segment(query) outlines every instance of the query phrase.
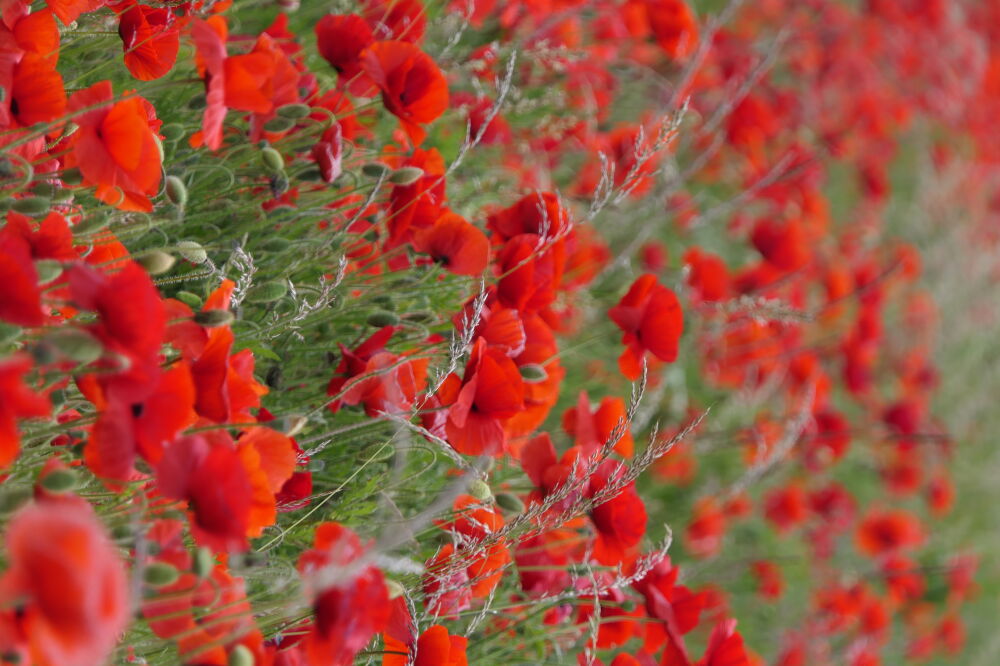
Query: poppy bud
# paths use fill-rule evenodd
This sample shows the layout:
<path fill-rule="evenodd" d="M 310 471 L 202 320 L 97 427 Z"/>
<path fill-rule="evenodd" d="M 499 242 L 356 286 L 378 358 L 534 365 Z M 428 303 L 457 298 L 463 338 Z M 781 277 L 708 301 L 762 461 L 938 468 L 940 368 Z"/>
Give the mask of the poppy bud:
<path fill-rule="evenodd" d="M 282 133 L 291 130 L 295 124 L 295 120 L 291 118 L 282 116 L 278 116 L 266 122 L 264 126 L 265 131 L 272 133 Z"/>
<path fill-rule="evenodd" d="M 200 110 L 205 108 L 207 102 L 205 94 L 197 94 L 191 98 L 187 104 L 187 108 L 193 110 Z"/>
<path fill-rule="evenodd" d="M 59 261 L 48 259 L 42 259 L 35 262 L 35 266 L 38 276 L 40 284 L 45 284 L 54 280 L 61 275 L 63 269 L 62 265 Z"/>
<path fill-rule="evenodd" d="M 188 291 L 181 291 L 176 294 L 176 298 L 193 309 L 201 308 L 204 300 L 198 295 Z"/>
<path fill-rule="evenodd" d="M 74 198 L 74 194 L 70 189 L 60 188 L 54 191 L 52 197 L 52 201 L 57 204 L 64 204 L 69 202 Z"/>
<path fill-rule="evenodd" d="M 166 562 L 155 562 L 148 565 L 143 572 L 143 579 L 146 584 L 152 587 L 162 587 L 175 583 L 179 577 L 179 573 L 176 567 Z"/>
<path fill-rule="evenodd" d="M 270 252 L 281 252 L 289 248 L 291 244 L 289 240 L 279 237 L 275 237 L 269 239 L 262 244 L 263 249 Z"/>
<path fill-rule="evenodd" d="M 12 343 L 20 336 L 22 331 L 21 327 L 9 324 L 4 322 L 0 322 L 0 346 Z"/>
<path fill-rule="evenodd" d="M 270 171 L 275 173 L 279 173 L 283 171 L 285 166 L 284 159 L 278 151 L 270 147 L 266 147 L 261 150 L 261 160 L 265 167 Z"/>
<path fill-rule="evenodd" d="M 405 588 L 397 581 L 390 579 L 386 579 L 385 584 L 388 594 L 388 598 L 391 600 L 402 596 L 405 592 Z"/>
<path fill-rule="evenodd" d="M 200 311 L 194 314 L 193 320 L 198 324 L 206 328 L 210 328 L 226 326 L 232 323 L 235 318 L 234 314 L 229 310 L 217 309 L 209 309 L 211 310 Z"/>
<path fill-rule="evenodd" d="M 192 572 L 200 579 L 207 577 L 214 567 L 214 557 L 211 551 L 205 547 L 200 547 L 193 553 L 192 564 Z"/>
<path fill-rule="evenodd" d="M 227 666 L 254 666 L 255 662 L 255 657 L 248 647 L 238 643 L 229 653 L 227 662 Z"/>
<path fill-rule="evenodd" d="M 525 506 L 522 500 L 517 495 L 510 493 L 502 492 L 496 494 L 495 498 L 498 506 L 507 511 L 514 513 L 520 513 L 524 510 Z"/>
<path fill-rule="evenodd" d="M 107 227 L 110 221 L 109 217 L 106 213 L 98 212 L 92 216 L 84 219 L 73 226 L 73 230 L 76 235 L 95 233 Z"/>
<path fill-rule="evenodd" d="M 13 486 L 9 487 L 0 487 L 0 514 L 8 514 L 13 512 L 19 508 L 29 500 L 32 495 L 31 489 L 25 486 Z"/>
<path fill-rule="evenodd" d="M 256 303 L 269 303 L 274 302 L 284 297 L 288 291 L 287 286 L 284 282 L 278 281 L 272 281 L 261 284 L 255 287 L 248 293 L 247 300 Z"/>
<path fill-rule="evenodd" d="M 69 469 L 64 468 L 60 469 L 54 469 L 39 480 L 39 485 L 45 490 L 52 493 L 60 494 L 74 490 L 78 486 L 79 478 L 76 473 Z"/>
<path fill-rule="evenodd" d="M 279 107 L 276 112 L 280 116 L 293 119 L 299 119 L 307 117 L 311 112 L 309 105 L 298 103 L 289 104 Z"/>
<path fill-rule="evenodd" d="M 518 367 L 523 380 L 527 383 L 540 383 L 548 378 L 547 372 L 543 366 L 536 364 L 527 364 Z"/>
<path fill-rule="evenodd" d="M 188 196 L 187 190 L 183 182 L 179 177 L 170 175 L 166 177 L 165 189 L 167 197 L 172 204 L 183 207 L 186 204 Z"/>
<path fill-rule="evenodd" d="M 183 126 L 177 123 L 170 123 L 162 126 L 160 130 L 161 135 L 167 140 L 172 141 L 178 140 L 184 136 L 185 130 Z"/>
<path fill-rule="evenodd" d="M 395 325 L 399 323 L 399 317 L 395 313 L 383 310 L 372 313 L 367 319 L 368 324 L 374 327 L 380 328 L 387 326 Z"/>
<path fill-rule="evenodd" d="M 388 166 L 380 162 L 371 162 L 362 166 L 361 169 L 362 173 L 370 178 L 377 179 L 384 177 L 390 170 Z"/>
<path fill-rule="evenodd" d="M 419 323 L 429 322 L 435 319 L 434 313 L 426 310 L 419 310 L 406 313 L 403 318 L 410 322 Z"/>
<path fill-rule="evenodd" d="M 362 457 L 372 463 L 385 461 L 391 459 L 395 453 L 394 447 L 384 442 L 376 442 L 363 450 Z"/>
<path fill-rule="evenodd" d="M 109 533 L 112 540 L 116 542 L 122 542 L 131 539 L 133 534 L 131 526 L 127 524 L 119 524 L 121 525 L 116 525 L 111 528 Z"/>
<path fill-rule="evenodd" d="M 55 331 L 46 337 L 43 342 L 49 345 L 63 356 L 84 365 L 88 364 L 100 358 L 104 351 L 103 346 L 99 340 L 89 333 L 83 330 L 74 328 L 64 328 Z"/>
<path fill-rule="evenodd" d="M 632 599 L 626 599 L 620 603 L 620 608 L 627 613 L 632 613 L 636 608 L 636 602 Z"/>
<path fill-rule="evenodd" d="M 493 497 L 491 489 L 487 483 L 480 479 L 473 479 L 468 486 L 468 493 L 472 496 L 479 500 L 484 501 L 491 499 Z"/>
<path fill-rule="evenodd" d="M 194 241 L 185 240 L 177 243 L 177 250 L 184 259 L 194 264 L 200 264 L 207 261 L 207 253 L 201 245 Z"/>
<path fill-rule="evenodd" d="M 293 437 L 300 433 L 308 424 L 308 418 L 303 415 L 294 415 L 286 418 L 285 423 L 284 434 L 289 437 Z"/>
<path fill-rule="evenodd" d="M 31 193 L 36 196 L 43 197 L 51 199 L 54 195 L 57 189 L 51 182 L 42 181 L 35 184 L 31 189 Z"/>
<path fill-rule="evenodd" d="M 66 184 L 72 186 L 82 184 L 82 174 L 78 167 L 74 167 L 72 168 L 63 170 L 60 175 L 61 180 Z"/>
<path fill-rule="evenodd" d="M 389 177 L 389 181 L 394 184 L 404 186 L 413 184 L 424 175 L 423 169 L 413 166 L 405 166 L 393 171 Z"/>
<path fill-rule="evenodd" d="M 176 258 L 169 254 L 160 250 L 151 250 L 135 258 L 135 261 L 147 271 L 151 275 L 160 275 L 170 270 L 176 262 Z"/>
<path fill-rule="evenodd" d="M 51 201 L 48 197 L 34 196 L 14 200 L 11 207 L 14 211 L 22 214 L 32 216 L 40 216 L 46 214 L 49 210 L 51 205 Z"/>

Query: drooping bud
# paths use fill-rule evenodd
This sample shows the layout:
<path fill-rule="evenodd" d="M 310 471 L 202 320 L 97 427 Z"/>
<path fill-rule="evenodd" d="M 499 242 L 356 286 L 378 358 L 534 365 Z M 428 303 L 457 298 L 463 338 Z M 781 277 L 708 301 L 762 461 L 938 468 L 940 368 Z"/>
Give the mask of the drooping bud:
<path fill-rule="evenodd" d="M 391 169 L 385 164 L 380 162 L 371 162 L 366 164 L 361 167 L 362 173 L 366 176 L 375 179 L 383 178 Z"/>
<path fill-rule="evenodd" d="M 484 501 L 490 500 L 493 496 L 492 492 L 488 484 L 484 481 L 480 479 L 474 479 L 469 483 L 468 490 L 469 494 L 479 500 Z"/>
<path fill-rule="evenodd" d="M 148 565 L 143 571 L 143 579 L 146 584 L 152 587 L 161 587 L 173 584 L 179 579 L 179 572 L 175 566 L 165 562 L 155 562 Z"/>
<path fill-rule="evenodd" d="M 102 343 L 95 337 L 82 329 L 74 328 L 61 328 L 53 332 L 44 338 L 43 342 L 53 348 L 62 356 L 78 363 L 85 365 L 95 361 L 103 355 L 104 349 Z"/>
<path fill-rule="evenodd" d="M 176 247 L 178 251 L 184 259 L 194 264 L 201 264 L 208 260 L 207 253 L 203 247 L 195 241 L 186 240 L 178 242 Z"/>
<path fill-rule="evenodd" d="M 30 216 L 41 216 L 47 214 L 51 205 L 51 201 L 49 197 L 35 196 L 31 196 L 12 201 L 11 208 L 15 211 L 22 214 Z"/>
<path fill-rule="evenodd" d="M 389 181 L 394 184 L 404 186 L 413 184 L 423 176 L 424 172 L 422 168 L 411 166 L 405 166 L 393 171 L 389 177 Z"/>
<path fill-rule="evenodd" d="M 285 164 L 283 158 L 279 152 L 273 148 L 270 147 L 266 147 L 261 150 L 261 161 L 268 170 L 274 173 L 279 173 L 283 172 Z"/>
<path fill-rule="evenodd" d="M 522 500 L 517 495 L 506 492 L 500 492 L 495 495 L 497 505 L 507 511 L 514 513 L 520 513 L 524 510 L 525 506 Z"/>
<path fill-rule="evenodd" d="M 51 493 L 58 494 L 69 492 L 78 487 L 79 483 L 79 476 L 69 468 L 56 468 L 46 473 L 39 481 L 39 485 L 45 490 Z"/>
<path fill-rule="evenodd" d="M 256 303 L 269 303 L 274 302 L 284 297 L 287 293 L 288 289 L 286 283 L 279 281 L 271 281 L 259 285 L 250 290 L 247 296 L 248 301 Z"/>
<path fill-rule="evenodd" d="M 294 103 L 279 107 L 276 111 L 279 116 L 294 119 L 299 119 L 307 117 L 311 113 L 311 109 L 308 105 L 299 103 Z"/>
<path fill-rule="evenodd" d="M 136 257 L 135 261 L 147 271 L 151 275 L 159 275 L 165 273 L 171 269 L 176 262 L 176 257 L 160 250 L 150 250 Z"/>
<path fill-rule="evenodd" d="M 14 512 L 30 499 L 32 492 L 30 488 L 26 486 L 0 486 L 0 514 L 8 514 Z"/>
<path fill-rule="evenodd" d="M 168 200 L 175 205 L 182 207 L 186 204 L 188 197 L 187 189 L 183 182 L 179 177 L 171 175 L 166 177 L 165 189 Z"/>
<path fill-rule="evenodd" d="M 382 310 L 372 313 L 367 319 L 367 323 L 374 327 L 381 328 L 385 326 L 389 326 L 398 324 L 400 320 L 399 316 L 392 312 Z"/>
<path fill-rule="evenodd" d="M 201 326 L 208 328 L 226 326 L 232 323 L 235 318 L 234 314 L 229 310 L 217 309 L 209 309 L 211 310 L 200 311 L 194 314 L 193 320 Z"/>
<path fill-rule="evenodd" d="M 199 579 L 203 579 L 209 575 L 214 567 L 214 556 L 208 548 L 204 547 L 200 547 L 195 550 L 192 559 L 192 571 Z"/>
<path fill-rule="evenodd" d="M 227 662 L 227 666 L 254 666 L 255 662 L 255 657 L 248 647 L 238 643 L 229 653 Z"/>
<path fill-rule="evenodd" d="M 74 234 L 80 235 L 94 233 L 102 230 L 107 227 L 110 221 L 110 217 L 104 212 L 98 211 L 91 216 L 74 225 L 73 228 Z"/>
<path fill-rule="evenodd" d="M 272 133 L 282 133 L 291 130 L 295 124 L 295 120 L 289 117 L 281 116 L 276 116 L 264 124 L 265 131 Z"/>
<path fill-rule="evenodd" d="M 40 259 L 35 262 L 35 266 L 38 276 L 40 284 L 46 284 L 56 279 L 62 274 L 63 266 L 59 261 L 50 259 Z"/>
<path fill-rule="evenodd" d="M 198 309 L 202 307 L 203 299 L 198 295 L 188 291 L 181 291 L 176 294 L 176 298 L 193 309 Z"/>

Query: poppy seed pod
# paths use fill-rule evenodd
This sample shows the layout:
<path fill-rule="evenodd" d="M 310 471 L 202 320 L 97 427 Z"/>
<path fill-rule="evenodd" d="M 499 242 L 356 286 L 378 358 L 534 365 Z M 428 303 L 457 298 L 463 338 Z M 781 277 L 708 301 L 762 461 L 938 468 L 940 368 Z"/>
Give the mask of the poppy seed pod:
<path fill-rule="evenodd" d="M 206 328 L 211 328 L 230 325 L 234 320 L 235 316 L 231 311 L 220 309 L 211 309 L 195 313 L 193 320 L 198 324 Z"/>
<path fill-rule="evenodd" d="M 182 180 L 176 176 L 168 176 L 166 179 L 165 189 L 167 197 L 172 204 L 183 207 L 186 204 L 188 197 L 187 189 Z"/>
<path fill-rule="evenodd" d="M 176 257 L 160 250 L 151 250 L 135 258 L 135 261 L 147 271 L 151 275 L 159 275 L 165 273 L 171 269 L 176 262 Z"/>
<path fill-rule="evenodd" d="M 394 184 L 404 186 L 411 185 L 419 180 L 424 174 L 423 169 L 413 166 L 405 166 L 393 171 L 388 180 Z"/>
<path fill-rule="evenodd" d="M 279 152 L 273 148 L 269 147 L 265 147 L 261 149 L 261 161 L 268 170 L 274 173 L 281 173 L 284 169 L 285 163 L 283 158 Z"/>

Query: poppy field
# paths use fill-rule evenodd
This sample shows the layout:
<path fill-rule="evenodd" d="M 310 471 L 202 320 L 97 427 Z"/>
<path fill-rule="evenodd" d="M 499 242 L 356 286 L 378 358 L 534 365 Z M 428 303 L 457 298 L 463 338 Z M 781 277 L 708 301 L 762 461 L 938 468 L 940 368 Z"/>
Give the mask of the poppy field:
<path fill-rule="evenodd" d="M 989 297 L 1000 267 L 1000 0 L 0 0 L 0 665 L 340 666 L 345 665 L 801 666 L 1000 663 L 995 489 L 998 376 L 997 303 Z"/>

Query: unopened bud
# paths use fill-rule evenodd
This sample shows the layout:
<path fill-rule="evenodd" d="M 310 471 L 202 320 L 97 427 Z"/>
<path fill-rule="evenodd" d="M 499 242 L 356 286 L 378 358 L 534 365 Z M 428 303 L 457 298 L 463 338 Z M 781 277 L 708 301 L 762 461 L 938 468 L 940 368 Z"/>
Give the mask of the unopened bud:
<path fill-rule="evenodd" d="M 203 247 L 195 241 L 186 240 L 178 242 L 176 247 L 178 251 L 184 259 L 194 264 L 201 264 L 208 260 L 207 253 Z"/>
<path fill-rule="evenodd" d="M 255 662 L 255 657 L 248 647 L 238 643 L 229 653 L 227 662 L 227 666 L 254 666 Z"/>
<path fill-rule="evenodd" d="M 269 303 L 274 302 L 284 297 L 288 291 L 287 286 L 284 282 L 278 281 L 272 281 L 261 284 L 254 288 L 248 293 L 247 300 L 251 302 L 260 303 Z"/>
<path fill-rule="evenodd" d="M 88 332 L 75 328 L 64 328 L 55 331 L 48 335 L 43 342 L 55 349 L 59 354 L 78 363 L 85 365 L 97 360 L 103 355 L 104 349 L 100 341 Z"/>
<path fill-rule="evenodd" d="M 497 505 L 503 509 L 512 513 L 520 513 L 524 510 L 525 506 L 522 500 L 517 495 L 506 492 L 500 492 L 495 495 Z"/>
<path fill-rule="evenodd" d="M 204 300 L 198 295 L 188 291 L 181 291 L 176 294 L 176 298 L 193 309 L 201 308 Z"/>
<path fill-rule="evenodd" d="M 35 262 L 35 266 L 38 276 L 40 284 L 45 284 L 54 280 L 62 274 L 63 268 L 62 264 L 58 261 L 49 259 L 42 259 Z"/>
<path fill-rule="evenodd" d="M 13 512 L 19 508 L 29 500 L 32 495 L 31 489 L 26 486 L 12 486 L 8 487 L 0 487 L 0 514 L 8 514 Z"/>
<path fill-rule="evenodd" d="M 35 196 L 30 196 L 13 201 L 11 208 L 15 211 L 22 214 L 32 216 L 40 216 L 48 213 L 51 205 L 51 201 L 49 197 Z"/>
<path fill-rule="evenodd" d="M 475 498 L 479 500 L 484 501 L 491 499 L 493 497 L 491 489 L 487 483 L 480 479 L 474 479 L 469 484 L 468 489 L 468 493 Z"/>
<path fill-rule="evenodd" d="M 42 181 L 35 184 L 31 189 L 31 193 L 36 196 L 43 197 L 51 199 L 54 195 L 57 188 L 51 183 L 46 181 Z"/>
<path fill-rule="evenodd" d="M 102 212 L 98 212 L 74 225 L 73 230 L 75 235 L 89 234 L 97 232 L 108 226 L 110 219 L 106 213 Z"/>
<path fill-rule="evenodd" d="M 185 130 L 183 126 L 177 123 L 163 125 L 160 129 L 160 133 L 164 138 L 165 140 L 172 141 L 178 140 L 184 136 Z"/>
<path fill-rule="evenodd" d="M 183 207 L 186 203 L 188 198 L 187 188 L 179 177 L 171 175 L 166 177 L 165 189 L 168 200 L 175 205 Z"/>
<path fill-rule="evenodd" d="M 161 587 L 173 584 L 179 579 L 179 572 L 175 566 L 165 562 L 155 562 L 148 565 L 143 571 L 143 579 L 146 584 L 152 587 Z"/>
<path fill-rule="evenodd" d="M 295 120 L 289 117 L 277 116 L 264 124 L 264 130 L 270 133 L 282 133 L 291 130 L 295 124 Z"/>
<path fill-rule="evenodd" d="M 263 249 L 270 252 L 281 252 L 289 248 L 291 244 L 290 240 L 280 237 L 274 237 L 265 241 L 262 245 Z"/>
<path fill-rule="evenodd" d="M 266 147 L 261 150 L 261 160 L 265 167 L 272 172 L 279 173 L 283 171 L 285 166 L 283 158 L 279 152 L 273 148 L 269 147 Z"/>
<path fill-rule="evenodd" d="M 399 316 L 392 312 L 383 310 L 372 313 L 367 319 L 368 324 L 374 327 L 381 328 L 387 326 L 392 326 L 398 324 L 400 320 Z"/>
<path fill-rule="evenodd" d="M 203 579 L 209 575 L 214 567 L 214 557 L 211 551 L 205 547 L 200 547 L 193 553 L 192 564 L 192 571 L 199 579 Z"/>
<path fill-rule="evenodd" d="M 75 167 L 63 170 L 60 174 L 60 179 L 66 184 L 72 186 L 78 185 L 82 183 L 82 174 L 78 167 Z"/>
<path fill-rule="evenodd" d="M 403 596 L 405 589 L 399 582 L 391 579 L 386 579 L 385 583 L 389 599 L 394 599 Z"/>
<path fill-rule="evenodd" d="M 389 167 L 383 163 L 379 162 L 371 162 L 362 166 L 361 170 L 364 175 L 374 179 L 382 178 L 390 171 Z"/>
<path fill-rule="evenodd" d="M 176 257 L 160 250 L 151 250 L 136 257 L 135 261 L 147 271 L 151 275 L 159 275 L 165 273 L 171 269 L 176 262 Z"/>
<path fill-rule="evenodd" d="M 303 415 L 294 415 L 286 418 L 285 423 L 284 434 L 289 437 L 294 437 L 301 432 L 308 424 L 308 418 Z"/>
<path fill-rule="evenodd" d="M 197 324 L 206 328 L 211 328 L 225 326 L 229 325 L 234 321 L 235 317 L 231 311 L 222 309 L 209 309 L 211 310 L 200 311 L 194 314 L 193 319 Z"/>
<path fill-rule="evenodd" d="M 536 364 L 527 364 L 518 367 L 522 378 L 527 383 L 540 383 L 548 378 L 547 372 L 543 366 Z"/>
<path fill-rule="evenodd" d="M 404 186 L 413 184 L 423 176 L 424 172 L 422 168 L 411 166 L 406 166 L 395 170 L 389 177 L 389 181 L 394 184 Z"/>
<path fill-rule="evenodd" d="M 293 119 L 299 119 L 307 117 L 312 112 L 308 105 L 299 103 L 283 105 L 277 109 L 277 114 L 280 116 Z"/>
<path fill-rule="evenodd" d="M 49 472 L 39 480 L 39 485 L 48 492 L 59 494 L 65 493 L 73 490 L 78 487 L 79 482 L 79 478 L 76 473 L 67 468 L 57 468 Z"/>

